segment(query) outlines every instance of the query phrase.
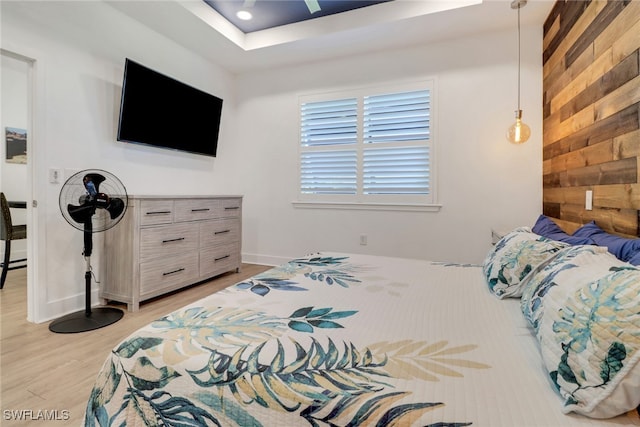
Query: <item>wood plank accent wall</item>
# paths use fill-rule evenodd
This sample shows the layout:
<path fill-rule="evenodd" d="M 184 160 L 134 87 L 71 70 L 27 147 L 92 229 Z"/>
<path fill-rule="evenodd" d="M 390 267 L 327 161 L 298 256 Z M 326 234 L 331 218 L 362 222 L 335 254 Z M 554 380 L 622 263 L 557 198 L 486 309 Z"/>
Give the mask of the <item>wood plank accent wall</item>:
<path fill-rule="evenodd" d="M 640 0 L 557 0 L 544 25 L 543 60 L 543 213 L 552 218 L 568 232 L 572 232 L 581 225 L 592 220 L 607 231 L 626 236 L 640 236 L 638 213 L 640 209 Z M 586 190 L 593 190 L 593 211 L 585 210 Z"/>

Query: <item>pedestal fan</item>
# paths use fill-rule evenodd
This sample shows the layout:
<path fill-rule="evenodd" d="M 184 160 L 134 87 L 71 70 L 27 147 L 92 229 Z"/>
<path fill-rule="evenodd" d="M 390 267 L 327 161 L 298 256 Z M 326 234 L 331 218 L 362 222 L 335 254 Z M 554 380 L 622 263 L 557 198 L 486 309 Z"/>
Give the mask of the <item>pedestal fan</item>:
<path fill-rule="evenodd" d="M 86 263 L 85 282 L 85 310 L 64 316 L 52 322 L 48 327 L 52 332 L 63 333 L 73 333 L 94 330 L 115 323 L 123 317 L 123 310 L 111 307 L 91 308 L 91 291 L 92 271 L 90 262 L 93 246 L 93 233 L 104 231 L 116 225 L 124 215 L 128 204 L 128 199 L 125 188 L 119 179 L 110 173 L 99 169 L 89 169 L 77 173 L 72 176 L 63 184 L 59 197 L 59 204 L 62 215 L 68 223 L 84 233 L 84 246 L 83 255 Z"/>

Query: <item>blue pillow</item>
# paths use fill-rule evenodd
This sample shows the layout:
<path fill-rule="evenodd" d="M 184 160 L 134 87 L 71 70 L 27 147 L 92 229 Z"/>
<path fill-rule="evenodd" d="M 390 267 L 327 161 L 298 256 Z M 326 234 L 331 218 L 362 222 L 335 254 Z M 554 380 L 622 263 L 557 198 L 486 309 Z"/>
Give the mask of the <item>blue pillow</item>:
<path fill-rule="evenodd" d="M 532 229 L 533 232 L 553 240 L 564 242 L 573 245 L 595 245 L 595 243 L 589 236 L 583 237 L 575 235 L 571 236 L 563 231 L 555 222 L 545 215 L 540 215 Z"/>
<path fill-rule="evenodd" d="M 640 239 L 633 239 L 625 238 L 608 233 L 603 230 L 593 221 L 589 223 L 585 224 L 580 228 L 574 232 L 573 237 L 590 238 L 599 246 L 606 246 L 610 252 L 622 261 L 629 262 L 635 265 L 640 265 Z"/>
<path fill-rule="evenodd" d="M 640 251 L 639 251 L 635 253 L 627 262 L 635 266 L 640 266 Z"/>

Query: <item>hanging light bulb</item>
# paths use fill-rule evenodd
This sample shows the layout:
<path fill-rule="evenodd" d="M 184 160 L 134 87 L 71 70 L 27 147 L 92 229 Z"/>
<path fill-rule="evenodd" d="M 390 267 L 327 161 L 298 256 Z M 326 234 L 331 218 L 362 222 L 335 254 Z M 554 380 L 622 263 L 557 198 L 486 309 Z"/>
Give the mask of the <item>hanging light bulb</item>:
<path fill-rule="evenodd" d="M 522 122 L 522 111 L 520 108 L 520 9 L 526 5 L 527 0 L 513 0 L 511 4 L 511 9 L 517 9 L 518 13 L 518 108 L 515 115 L 516 119 L 515 123 L 511 125 L 507 131 L 507 139 L 512 143 L 517 144 L 521 144 L 525 142 L 529 139 L 531 132 L 529 126 Z"/>
<path fill-rule="evenodd" d="M 507 131 L 507 139 L 512 143 L 516 144 L 520 144 L 525 142 L 529 139 L 531 132 L 530 127 L 521 121 L 522 115 L 522 110 L 516 110 L 516 122 L 509 127 Z"/>

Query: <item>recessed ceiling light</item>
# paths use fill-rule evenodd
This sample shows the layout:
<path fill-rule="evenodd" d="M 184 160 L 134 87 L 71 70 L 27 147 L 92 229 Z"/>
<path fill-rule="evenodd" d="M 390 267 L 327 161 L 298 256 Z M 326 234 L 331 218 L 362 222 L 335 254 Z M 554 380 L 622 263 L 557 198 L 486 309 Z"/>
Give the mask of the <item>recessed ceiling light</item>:
<path fill-rule="evenodd" d="M 244 20 L 251 20 L 252 18 L 252 14 L 249 12 L 245 10 L 239 10 L 236 15 L 239 19 Z"/>

